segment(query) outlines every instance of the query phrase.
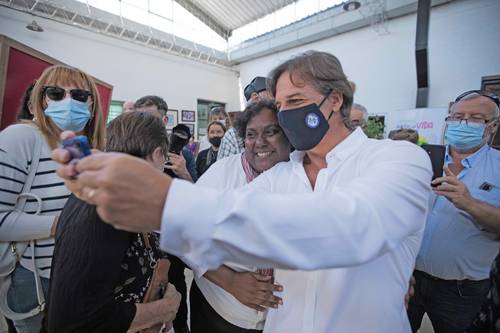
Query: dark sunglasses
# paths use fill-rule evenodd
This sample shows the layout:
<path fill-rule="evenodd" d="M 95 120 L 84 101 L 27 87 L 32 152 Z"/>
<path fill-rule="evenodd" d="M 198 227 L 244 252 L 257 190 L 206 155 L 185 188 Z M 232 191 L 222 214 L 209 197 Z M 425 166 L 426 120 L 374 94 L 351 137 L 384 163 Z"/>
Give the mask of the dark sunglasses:
<path fill-rule="evenodd" d="M 59 101 L 65 98 L 68 91 L 72 99 L 79 101 L 84 103 L 88 101 L 89 96 L 92 96 L 92 93 L 86 90 L 80 89 L 76 89 L 66 90 L 60 87 L 54 86 L 44 86 L 42 92 L 50 99 L 54 101 Z"/>
<path fill-rule="evenodd" d="M 456 98 L 455 103 L 459 102 L 462 99 L 467 96 L 471 94 L 477 94 L 488 98 L 492 100 L 496 105 L 500 107 L 500 99 L 496 94 L 489 92 L 481 90 L 471 90 L 463 93 Z"/>

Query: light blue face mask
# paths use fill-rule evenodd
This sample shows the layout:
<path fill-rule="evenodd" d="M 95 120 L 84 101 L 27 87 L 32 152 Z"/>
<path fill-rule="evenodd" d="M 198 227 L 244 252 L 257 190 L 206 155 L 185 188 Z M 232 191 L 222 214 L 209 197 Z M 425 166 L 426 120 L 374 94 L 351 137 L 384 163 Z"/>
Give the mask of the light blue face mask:
<path fill-rule="evenodd" d="M 54 101 L 50 100 L 47 107 L 44 112 L 46 116 L 50 117 L 61 130 L 68 130 L 77 132 L 83 130 L 90 118 L 91 114 L 90 115 L 88 104 L 83 102 L 77 101 L 70 98 L 59 101 Z"/>
<path fill-rule="evenodd" d="M 468 150 L 472 148 L 480 146 L 484 142 L 483 137 L 485 129 L 485 124 L 468 123 L 462 122 L 463 123 L 456 122 L 447 125 L 445 136 L 449 145 L 459 150 Z"/>

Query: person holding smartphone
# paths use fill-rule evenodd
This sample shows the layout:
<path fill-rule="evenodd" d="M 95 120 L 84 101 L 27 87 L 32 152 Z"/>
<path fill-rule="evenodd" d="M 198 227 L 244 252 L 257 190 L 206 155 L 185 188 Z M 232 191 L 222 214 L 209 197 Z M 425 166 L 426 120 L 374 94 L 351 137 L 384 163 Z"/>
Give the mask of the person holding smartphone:
<path fill-rule="evenodd" d="M 416 261 L 415 280 L 415 294 L 410 300 L 408 312 L 413 332 L 419 329 L 423 315 L 427 313 L 436 332 L 462 332 L 467 328 L 485 300 L 490 289 L 490 267 L 500 248 L 500 221 L 496 212 L 500 206 L 500 152 L 490 147 L 487 143 L 498 128 L 499 110 L 499 97 L 493 94 L 485 91 L 472 90 L 459 95 L 451 107 L 450 113 L 446 120 L 445 138 L 447 142 L 444 158 L 444 175 L 433 180 L 433 194 L 422 245 Z"/>
<path fill-rule="evenodd" d="M 205 188 L 149 172 L 150 167 L 138 160 L 119 154 L 96 154 L 83 159 L 75 166 L 61 165 L 58 171 L 72 189 L 88 201 L 96 204 L 103 220 L 119 228 L 135 231 L 162 229 L 161 244 L 163 248 L 182 257 L 196 271 L 218 268 L 224 262 L 274 269 L 275 280 L 284 286 L 282 297 L 283 305 L 268 312 L 263 332 L 329 333 L 334 332 L 410 332 L 410 326 L 404 303 L 404 299 L 425 225 L 432 173 L 429 158 L 421 148 L 408 142 L 368 139 L 360 128 L 352 129 L 348 120 L 354 93 L 337 57 L 326 52 L 308 51 L 279 64 L 269 75 L 269 90 L 277 102 L 279 125 L 295 149 L 288 162 L 277 164 L 240 190 L 220 190 Z M 52 156 L 63 165 L 68 159 L 67 152 L 57 149 Z M 140 196 L 131 197 L 118 190 L 118 185 L 133 191 L 143 189 Z M 76 169 L 80 174 L 77 181 L 70 179 Z M 259 157 L 269 156 L 269 152 L 257 152 Z M 131 177 L 132 169 L 139 177 Z M 97 182 L 95 176 L 107 181 Z M 64 137 L 70 137 L 73 133 L 64 133 Z"/>

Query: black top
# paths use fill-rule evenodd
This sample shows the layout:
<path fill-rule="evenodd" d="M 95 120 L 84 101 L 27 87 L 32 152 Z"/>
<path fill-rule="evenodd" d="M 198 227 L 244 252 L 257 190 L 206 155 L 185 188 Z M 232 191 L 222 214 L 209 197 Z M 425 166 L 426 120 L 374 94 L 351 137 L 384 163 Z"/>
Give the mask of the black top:
<path fill-rule="evenodd" d="M 60 333 L 69 332 L 127 332 L 136 312 L 135 304 L 142 301 L 150 282 L 156 260 L 164 255 L 159 249 L 159 237 L 155 234 L 149 234 L 148 238 L 152 249 L 147 248 L 142 235 L 118 230 L 103 222 L 96 213 L 95 206 L 89 205 L 73 196 L 71 196 L 59 218 L 50 284 L 48 304 L 48 332 Z"/>
<path fill-rule="evenodd" d="M 196 169 L 199 177 L 214 163 L 217 161 L 217 151 L 212 150 L 212 148 L 208 148 L 198 153 L 198 155 L 196 161 Z"/>

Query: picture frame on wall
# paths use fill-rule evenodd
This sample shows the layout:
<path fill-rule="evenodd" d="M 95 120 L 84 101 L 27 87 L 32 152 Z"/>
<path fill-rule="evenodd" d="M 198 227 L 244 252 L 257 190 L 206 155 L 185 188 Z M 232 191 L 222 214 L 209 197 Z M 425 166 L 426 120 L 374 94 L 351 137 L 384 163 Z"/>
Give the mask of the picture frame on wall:
<path fill-rule="evenodd" d="M 170 130 L 178 124 L 178 110 L 169 109 L 167 112 L 167 119 L 166 126 L 167 130 Z"/>
<path fill-rule="evenodd" d="M 182 123 L 185 125 L 189 128 L 191 135 L 194 136 L 195 132 L 195 125 L 190 123 Z"/>
<path fill-rule="evenodd" d="M 181 115 L 181 121 L 184 122 L 195 122 L 195 118 L 196 116 L 195 111 L 187 110 L 182 110 Z"/>

